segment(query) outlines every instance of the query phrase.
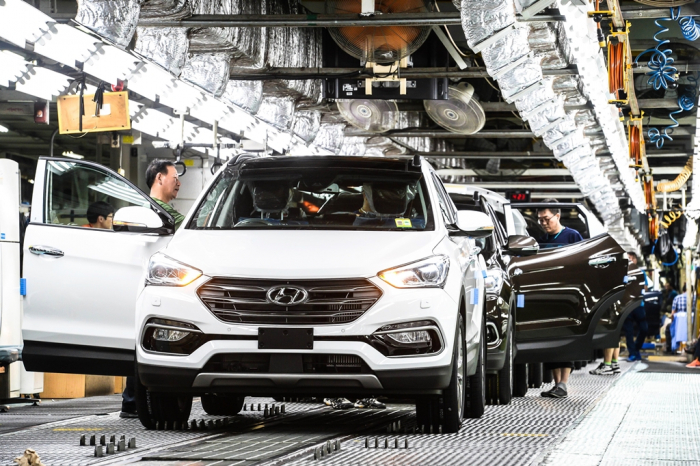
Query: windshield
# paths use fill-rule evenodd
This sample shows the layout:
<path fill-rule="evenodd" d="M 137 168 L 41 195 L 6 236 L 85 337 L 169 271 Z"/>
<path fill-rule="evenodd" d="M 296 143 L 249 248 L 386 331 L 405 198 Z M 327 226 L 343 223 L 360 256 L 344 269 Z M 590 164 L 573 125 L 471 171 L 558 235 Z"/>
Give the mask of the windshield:
<path fill-rule="evenodd" d="M 412 173 L 355 169 L 324 169 L 282 170 L 244 170 L 240 173 L 231 169 L 224 171 L 212 187 L 188 225 L 187 229 L 225 230 L 230 229 L 336 229 L 369 230 L 420 231 L 434 229 L 429 198 L 422 173 Z"/>

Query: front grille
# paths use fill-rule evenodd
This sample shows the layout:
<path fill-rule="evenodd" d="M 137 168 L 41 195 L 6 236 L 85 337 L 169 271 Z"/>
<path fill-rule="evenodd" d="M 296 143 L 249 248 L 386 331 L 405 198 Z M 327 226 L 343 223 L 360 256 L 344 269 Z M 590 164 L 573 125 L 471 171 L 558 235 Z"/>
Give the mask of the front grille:
<path fill-rule="evenodd" d="M 222 373 L 303 373 L 308 374 L 321 373 L 325 374 L 334 373 L 356 374 L 370 372 L 368 366 L 360 357 L 352 355 L 320 354 L 303 354 L 237 353 L 225 354 L 214 355 L 204 366 L 203 372 Z M 284 368 L 283 372 L 273 368 Z"/>
<path fill-rule="evenodd" d="M 381 296 L 381 290 L 366 279 L 314 280 L 284 281 L 223 278 L 214 278 L 197 289 L 197 294 L 204 303 L 220 320 L 233 323 L 309 325 L 314 324 L 340 324 L 354 321 L 370 308 Z M 309 295 L 302 304 L 291 306 L 278 305 L 269 301 L 267 297 L 270 288 L 287 285 L 304 289 Z"/>

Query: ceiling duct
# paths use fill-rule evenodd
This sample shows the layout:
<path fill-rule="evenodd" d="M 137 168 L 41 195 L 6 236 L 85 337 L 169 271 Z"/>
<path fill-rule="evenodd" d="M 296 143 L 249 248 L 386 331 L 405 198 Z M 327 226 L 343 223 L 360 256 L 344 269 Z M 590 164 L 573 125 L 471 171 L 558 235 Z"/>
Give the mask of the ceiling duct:
<path fill-rule="evenodd" d="M 398 107 L 395 101 L 360 99 L 354 99 L 352 100 L 340 100 L 336 101 L 340 113 L 347 122 L 359 129 L 372 133 L 382 133 L 396 128 L 398 119 Z"/>
<path fill-rule="evenodd" d="M 486 119 L 484 110 L 479 103 L 476 95 L 475 95 L 473 86 L 467 83 L 461 83 L 455 86 L 449 86 L 448 91 L 448 100 L 425 100 L 424 105 L 427 112 L 431 119 L 439 125 L 449 131 L 460 134 L 473 134 L 478 132 L 484 127 Z"/>
<path fill-rule="evenodd" d="M 336 28 L 329 28 L 330 35 L 340 48 L 352 56 L 365 62 L 382 63 L 393 63 L 412 54 L 425 42 L 431 31 L 431 26 L 385 26 L 369 27 L 348 26 Z M 419 14 L 433 11 L 430 2 L 426 0 L 375 0 L 373 11 L 365 11 L 362 6 L 368 2 L 360 0 L 334 0 L 325 2 L 325 14 L 350 14 L 373 13 L 383 14 L 404 13 L 412 13 Z"/>

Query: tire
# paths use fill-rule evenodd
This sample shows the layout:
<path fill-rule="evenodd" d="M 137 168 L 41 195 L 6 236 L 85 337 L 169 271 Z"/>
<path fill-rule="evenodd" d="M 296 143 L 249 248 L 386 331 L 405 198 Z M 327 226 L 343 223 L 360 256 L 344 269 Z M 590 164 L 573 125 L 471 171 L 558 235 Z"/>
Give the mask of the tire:
<path fill-rule="evenodd" d="M 543 383 L 548 384 L 552 382 L 553 382 L 553 374 L 551 370 L 545 370 L 543 374 Z"/>
<path fill-rule="evenodd" d="M 456 331 L 452 370 L 452 376 L 449 386 L 443 392 L 443 414 L 444 418 L 443 431 L 446 433 L 454 433 L 459 431 L 464 417 L 465 408 L 466 364 L 466 357 L 465 340 L 463 326 L 463 320 L 460 314 Z"/>
<path fill-rule="evenodd" d="M 506 355 L 504 365 L 497 375 L 497 387 L 499 404 L 504 405 L 510 404 L 513 396 L 514 379 L 513 368 L 513 341 L 512 322 L 509 324 L 507 336 L 508 340 L 506 348 Z"/>
<path fill-rule="evenodd" d="M 528 388 L 528 364 L 515 364 L 514 371 L 514 385 L 513 396 L 518 397 L 523 397 L 527 394 Z"/>
<path fill-rule="evenodd" d="M 582 366 L 581 361 L 574 361 L 574 371 L 579 370 L 583 367 Z"/>
<path fill-rule="evenodd" d="M 138 418 L 144 427 L 149 430 L 156 428 L 156 423 L 151 414 L 150 403 L 147 389 L 140 381 L 138 370 L 136 370 L 135 379 L 135 401 L 137 409 Z"/>
<path fill-rule="evenodd" d="M 467 377 L 467 401 L 465 413 L 466 417 L 474 419 L 480 418 L 484 412 L 486 404 L 486 344 L 485 315 L 482 319 L 482 323 L 480 343 L 477 365 L 477 369 L 474 375 Z"/>
<path fill-rule="evenodd" d="M 584 360 L 582 361 L 580 361 L 582 369 L 583 368 L 587 367 L 588 361 Z"/>
<path fill-rule="evenodd" d="M 150 430 L 152 429 L 172 427 L 176 424 L 186 423 L 190 415 L 192 404 L 192 395 L 171 393 L 153 393 L 141 384 L 137 370 L 135 378 L 136 401 L 138 417 L 144 427 Z"/>
<path fill-rule="evenodd" d="M 237 415 L 242 409 L 245 400 L 245 396 L 229 395 L 209 393 L 201 396 L 201 401 L 202 407 L 206 413 L 210 415 L 231 416 Z"/>
<path fill-rule="evenodd" d="M 529 386 L 532 388 L 541 388 L 543 381 L 543 363 L 535 363 L 529 365 Z"/>
<path fill-rule="evenodd" d="M 430 433 L 430 428 L 432 427 L 435 433 L 439 432 L 439 425 L 441 425 L 440 414 L 440 397 L 436 396 L 423 396 L 416 399 L 416 422 L 419 433 L 422 427 L 425 433 Z"/>

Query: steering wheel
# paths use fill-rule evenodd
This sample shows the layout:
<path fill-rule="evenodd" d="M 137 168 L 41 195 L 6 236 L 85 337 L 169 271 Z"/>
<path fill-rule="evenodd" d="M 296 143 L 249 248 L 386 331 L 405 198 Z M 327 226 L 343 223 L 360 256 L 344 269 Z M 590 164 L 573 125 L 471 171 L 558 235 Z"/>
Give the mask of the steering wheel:
<path fill-rule="evenodd" d="M 234 225 L 234 228 L 245 226 L 266 225 L 266 226 L 273 225 L 274 225 L 274 223 L 264 219 L 258 218 L 250 218 L 248 219 L 244 219 L 238 222 Z"/>

